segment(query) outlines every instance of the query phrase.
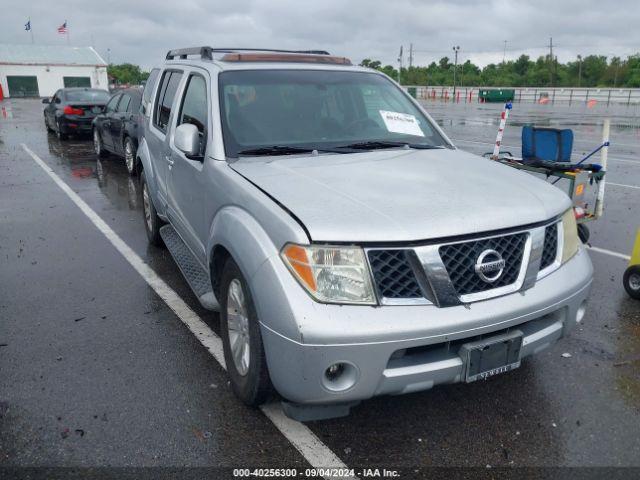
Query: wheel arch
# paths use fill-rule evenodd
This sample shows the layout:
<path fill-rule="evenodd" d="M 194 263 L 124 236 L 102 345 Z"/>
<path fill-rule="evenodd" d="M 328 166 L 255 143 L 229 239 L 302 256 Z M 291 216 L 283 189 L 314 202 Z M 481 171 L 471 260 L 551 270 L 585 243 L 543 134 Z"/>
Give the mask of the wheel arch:
<path fill-rule="evenodd" d="M 222 209 L 216 214 L 210 230 L 209 240 L 207 245 L 208 263 L 212 285 L 217 298 L 223 266 L 228 258 L 233 258 L 250 285 L 253 275 L 264 262 L 274 255 L 278 254 L 277 248 L 259 222 L 245 210 L 236 206 L 230 206 Z"/>

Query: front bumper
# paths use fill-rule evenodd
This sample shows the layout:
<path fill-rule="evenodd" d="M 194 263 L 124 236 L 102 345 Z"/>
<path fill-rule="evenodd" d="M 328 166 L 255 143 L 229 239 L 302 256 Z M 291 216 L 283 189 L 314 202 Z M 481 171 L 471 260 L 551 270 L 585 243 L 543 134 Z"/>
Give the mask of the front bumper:
<path fill-rule="evenodd" d="M 540 280 L 530 290 L 463 306 L 440 308 L 433 306 L 389 306 L 377 307 L 324 305 L 313 301 L 303 292 L 278 258 L 265 262 L 252 278 L 252 291 L 261 323 L 261 328 L 271 379 L 278 392 L 290 401 L 302 404 L 325 404 L 357 401 L 384 394 L 400 394 L 429 389 L 436 385 L 464 381 L 464 366 L 458 351 L 463 343 L 482 337 L 489 337 L 516 328 L 524 334 L 521 356 L 526 357 L 548 347 L 570 331 L 583 314 L 591 286 L 593 270 L 588 254 L 581 248 L 577 255 L 555 272 Z M 325 372 L 330 365 L 340 362 L 347 366 L 346 384 L 327 383 Z"/>

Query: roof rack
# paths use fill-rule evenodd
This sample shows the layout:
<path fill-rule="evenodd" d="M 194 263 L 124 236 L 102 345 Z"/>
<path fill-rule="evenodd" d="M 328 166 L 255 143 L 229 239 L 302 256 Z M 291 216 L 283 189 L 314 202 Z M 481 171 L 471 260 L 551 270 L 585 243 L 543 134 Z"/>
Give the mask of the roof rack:
<path fill-rule="evenodd" d="M 201 47 L 194 47 L 170 50 L 166 56 L 166 60 L 172 60 L 177 57 L 180 59 L 187 59 L 188 55 L 199 55 L 202 59 L 209 60 L 213 60 L 213 53 L 224 53 L 247 52 L 262 52 L 285 53 L 296 54 L 319 55 L 331 55 L 326 50 L 288 50 L 276 49 L 254 48 L 214 48 L 207 46 L 203 46 Z"/>

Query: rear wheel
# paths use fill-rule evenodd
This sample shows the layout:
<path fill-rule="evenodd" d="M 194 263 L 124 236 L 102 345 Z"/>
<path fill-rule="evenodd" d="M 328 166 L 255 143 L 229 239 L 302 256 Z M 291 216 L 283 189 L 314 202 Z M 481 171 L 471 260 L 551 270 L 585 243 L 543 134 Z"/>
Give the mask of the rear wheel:
<path fill-rule="evenodd" d="M 629 266 L 625 272 L 623 277 L 623 281 L 625 289 L 630 296 L 635 299 L 640 300 L 640 265 Z"/>
<path fill-rule="evenodd" d="M 223 269 L 220 292 L 221 314 L 221 334 L 223 343 L 225 360 L 233 391 L 242 402 L 250 406 L 257 406 L 265 402 L 272 390 L 257 315 L 247 283 L 239 268 L 233 259 L 229 258 Z"/>
<path fill-rule="evenodd" d="M 62 131 L 59 121 L 58 123 L 57 121 L 56 127 L 57 127 L 55 132 L 58 139 L 62 141 L 67 140 L 69 135 L 63 132 Z"/>
<path fill-rule="evenodd" d="M 143 211 L 145 230 L 146 231 L 149 243 L 158 246 L 162 246 L 162 241 L 159 230 L 163 223 L 157 214 L 151 198 L 144 171 L 141 174 L 141 179 L 143 206 Z"/>
<path fill-rule="evenodd" d="M 104 157 L 107 155 L 107 151 L 104 149 L 100 135 L 97 129 L 95 127 L 93 130 L 93 138 L 94 150 L 97 156 L 100 157 Z"/>
<path fill-rule="evenodd" d="M 124 152 L 126 167 L 128 172 L 130 176 L 136 176 L 135 164 L 136 154 L 136 150 L 137 150 L 133 141 L 130 137 L 126 137 L 124 143 Z"/>

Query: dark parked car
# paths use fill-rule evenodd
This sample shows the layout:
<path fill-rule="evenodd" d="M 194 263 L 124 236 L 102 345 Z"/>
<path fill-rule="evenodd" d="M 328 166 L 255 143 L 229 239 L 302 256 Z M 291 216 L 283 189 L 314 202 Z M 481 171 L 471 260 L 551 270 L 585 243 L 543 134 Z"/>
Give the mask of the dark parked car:
<path fill-rule="evenodd" d="M 41 101 L 47 105 L 44 110 L 44 117 L 45 125 L 48 131 L 56 133 L 59 139 L 66 140 L 70 134 L 76 134 L 91 133 L 93 120 L 97 114 L 101 113 L 109 98 L 109 93 L 105 90 L 86 88 L 64 88 L 57 91 L 51 99 L 46 98 Z"/>
<path fill-rule="evenodd" d="M 94 119 L 93 137 L 95 150 L 98 156 L 104 156 L 109 152 L 124 158 L 129 174 L 134 176 L 138 134 L 139 112 L 142 95 L 142 90 L 133 88 L 119 91 L 109 99 L 103 112 Z"/>

